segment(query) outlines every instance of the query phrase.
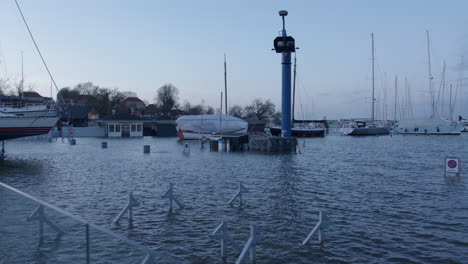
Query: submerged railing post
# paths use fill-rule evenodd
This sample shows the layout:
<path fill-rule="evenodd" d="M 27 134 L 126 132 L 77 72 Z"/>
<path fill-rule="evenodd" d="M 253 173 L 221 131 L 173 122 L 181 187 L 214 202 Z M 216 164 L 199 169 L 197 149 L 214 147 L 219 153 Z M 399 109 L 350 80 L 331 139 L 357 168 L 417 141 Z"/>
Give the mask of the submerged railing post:
<path fill-rule="evenodd" d="M 2 148 L 0 152 L 0 161 L 3 161 L 5 158 L 5 147 L 4 140 L 2 140 Z"/>
<path fill-rule="evenodd" d="M 35 220 L 39 221 L 39 244 L 40 246 L 43 242 L 44 227 L 44 223 L 45 223 L 55 231 L 57 232 L 59 236 L 63 235 L 64 233 L 61 229 L 47 218 L 44 213 L 44 208 L 41 204 L 27 219 L 28 223 Z"/>
<path fill-rule="evenodd" d="M 90 247 L 89 230 L 89 225 L 88 223 L 85 225 L 86 229 L 86 263 L 89 264 L 90 264 Z"/>
<path fill-rule="evenodd" d="M 250 230 L 250 236 L 243 249 L 241 253 L 235 263 L 240 264 L 245 263 L 248 254 L 250 261 L 250 263 L 255 263 L 256 253 L 256 246 L 257 242 L 263 239 L 263 237 L 258 231 L 255 225 L 252 224 Z"/>
<path fill-rule="evenodd" d="M 154 258 L 155 257 L 151 254 L 147 254 L 143 261 L 142 260 L 141 264 L 153 264 L 155 263 Z"/>
<path fill-rule="evenodd" d="M 221 257 L 223 262 L 225 263 L 227 259 L 227 245 L 228 241 L 237 251 L 240 251 L 240 247 L 238 245 L 231 237 L 228 233 L 227 228 L 227 222 L 222 221 L 220 225 L 216 228 L 210 236 L 212 240 L 220 240 L 221 248 Z"/>
<path fill-rule="evenodd" d="M 136 207 L 140 205 L 140 202 L 135 198 L 134 197 L 131 192 L 130 192 L 127 204 L 125 206 L 115 219 L 112 222 L 112 224 L 117 225 L 119 225 L 119 222 L 125 213 L 128 211 L 128 223 L 129 227 L 132 227 L 133 225 L 133 215 L 132 211 L 133 207 Z"/>
<path fill-rule="evenodd" d="M 232 205 L 237 198 L 239 198 L 239 202 L 240 208 L 243 204 L 243 193 L 249 193 L 249 190 L 243 186 L 244 185 L 240 182 L 239 184 L 239 188 L 238 192 L 234 195 L 228 203 L 230 205 Z"/>
<path fill-rule="evenodd" d="M 170 183 L 170 187 L 169 190 L 167 190 L 165 194 L 161 196 L 164 199 L 169 199 L 170 207 L 169 212 L 172 212 L 173 204 L 173 200 L 180 208 L 184 208 L 184 207 L 178 200 L 174 195 L 173 190 L 173 183 Z"/>
<path fill-rule="evenodd" d="M 321 244 L 322 240 L 322 227 L 323 229 L 326 225 L 327 219 L 325 215 L 324 217 L 321 210 L 319 213 L 319 220 L 318 222 L 313 229 L 308 235 L 302 243 L 302 245 L 306 245 L 311 239 L 315 234 L 318 234 L 318 240 Z"/>

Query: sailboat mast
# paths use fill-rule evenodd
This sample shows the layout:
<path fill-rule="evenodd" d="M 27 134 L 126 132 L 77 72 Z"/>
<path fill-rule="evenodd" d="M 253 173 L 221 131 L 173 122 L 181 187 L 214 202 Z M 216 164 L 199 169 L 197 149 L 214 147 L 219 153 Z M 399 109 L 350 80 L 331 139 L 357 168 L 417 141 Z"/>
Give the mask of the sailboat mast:
<path fill-rule="evenodd" d="M 394 120 L 396 123 L 397 119 L 397 82 L 398 84 L 397 74 L 395 77 L 395 85 L 394 102 Z"/>
<path fill-rule="evenodd" d="M 385 71 L 384 76 L 384 107 L 383 111 L 384 123 L 387 124 L 388 114 L 387 96 L 387 75 Z"/>
<path fill-rule="evenodd" d="M 445 104 L 445 89 L 446 71 L 446 63 L 444 59 L 443 69 L 442 80 L 442 94 L 441 111 L 442 112 L 441 114 L 444 119 L 445 117 L 445 110 L 444 112 Z"/>
<path fill-rule="evenodd" d="M 292 107 L 292 121 L 294 124 L 295 116 L 295 101 L 296 83 L 296 56 L 295 54 L 294 61 L 293 78 L 293 90 Z"/>
<path fill-rule="evenodd" d="M 452 98 L 452 84 L 450 84 L 449 101 L 450 99 L 449 108 L 449 120 L 451 120 L 452 122 L 453 117 L 453 113 Z"/>
<path fill-rule="evenodd" d="M 375 108 L 374 110 L 375 104 L 375 89 L 374 84 L 375 86 L 374 69 L 374 38 L 373 33 L 371 33 L 372 45 L 372 107 L 371 122 L 374 123 L 374 114 Z"/>
<path fill-rule="evenodd" d="M 428 72 L 429 86 L 429 90 L 431 98 L 432 117 L 433 118 L 435 118 L 435 110 L 434 93 L 432 85 L 432 80 L 433 78 L 431 72 L 431 64 L 430 49 L 429 32 L 430 31 L 426 30 L 427 42 L 428 61 Z"/>
<path fill-rule="evenodd" d="M 223 103 L 223 92 L 221 92 L 220 101 L 219 122 L 219 134 L 221 137 L 221 133 L 222 119 L 222 111 L 223 107 L 222 109 Z"/>
<path fill-rule="evenodd" d="M 463 115 L 462 114 L 462 100 L 463 96 L 462 92 L 463 88 L 463 76 L 464 62 L 464 58 L 462 55 L 461 59 L 460 72 L 460 81 L 459 88 L 460 86 L 459 97 L 460 98 L 459 105 L 459 116 Z"/>
<path fill-rule="evenodd" d="M 225 113 L 227 116 L 228 112 L 227 97 L 227 67 L 226 58 L 226 54 L 224 54 L 224 76 L 225 92 Z"/>
<path fill-rule="evenodd" d="M 21 100 L 25 99 L 24 98 L 24 66 L 23 51 L 21 51 L 21 69 L 22 73 L 21 84 L 20 90 L 21 96 Z"/>

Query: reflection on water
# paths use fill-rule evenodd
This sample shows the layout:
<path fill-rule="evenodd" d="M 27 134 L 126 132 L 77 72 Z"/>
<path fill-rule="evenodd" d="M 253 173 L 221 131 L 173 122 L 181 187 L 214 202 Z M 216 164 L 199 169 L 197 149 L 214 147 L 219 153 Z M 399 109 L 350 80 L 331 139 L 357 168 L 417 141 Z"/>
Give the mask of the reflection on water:
<path fill-rule="evenodd" d="M 64 142 L 8 141 L 7 146 L 8 159 L 0 165 L 0 180 L 100 225 L 108 226 L 125 204 L 130 190 L 143 203 L 134 210 L 134 228 L 129 229 L 124 225 L 112 229 L 159 251 L 182 257 L 194 263 L 214 263 L 218 261 L 219 245 L 208 236 L 221 221 L 229 221 L 229 231 L 239 244 L 244 244 L 248 237 L 250 223 L 255 223 L 265 238 L 257 247 L 259 263 L 393 263 L 409 262 L 424 263 L 463 263 L 466 258 L 468 226 L 468 194 L 466 177 L 450 178 L 443 175 L 444 157 L 449 154 L 468 159 L 468 134 L 460 136 L 427 136 L 423 137 L 397 136 L 355 138 L 336 136 L 306 140 L 304 155 L 264 155 L 252 153 L 213 153 L 207 148 L 201 149 L 197 142 L 191 142 L 190 153 L 183 153 L 183 146 L 175 138 L 107 139 L 108 149 L 100 149 L 102 139 L 78 138 L 75 147 Z M 325 211 L 333 223 L 324 232 L 325 244 L 312 243 L 304 248 L 299 245 L 316 223 L 319 210 Z M 160 197 L 168 188 L 170 182 L 174 183 L 174 193 L 187 208 L 168 214 L 169 204 Z M 228 201 L 237 192 L 239 181 L 251 192 L 243 196 L 245 204 L 242 208 L 227 206 Z M 151 145 L 151 154 L 143 154 L 143 145 Z M 229 259 L 234 261 L 235 253 L 231 251 Z"/>

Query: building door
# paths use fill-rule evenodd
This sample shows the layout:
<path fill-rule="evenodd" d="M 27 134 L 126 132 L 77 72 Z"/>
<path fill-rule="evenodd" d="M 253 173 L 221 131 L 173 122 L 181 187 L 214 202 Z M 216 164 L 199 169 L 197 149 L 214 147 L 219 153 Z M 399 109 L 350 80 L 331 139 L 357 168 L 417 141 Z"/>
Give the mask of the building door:
<path fill-rule="evenodd" d="M 130 125 L 128 124 L 122 124 L 122 137 L 130 137 Z"/>

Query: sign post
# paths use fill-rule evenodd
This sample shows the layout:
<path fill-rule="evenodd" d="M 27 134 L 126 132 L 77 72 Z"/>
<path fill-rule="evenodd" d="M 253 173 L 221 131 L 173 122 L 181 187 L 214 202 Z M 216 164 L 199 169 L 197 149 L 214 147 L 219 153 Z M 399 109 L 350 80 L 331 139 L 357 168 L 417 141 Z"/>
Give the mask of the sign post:
<path fill-rule="evenodd" d="M 453 174 L 456 176 L 460 176 L 460 161 L 458 158 L 452 157 L 446 157 L 445 160 L 445 175 L 449 174 Z"/>

